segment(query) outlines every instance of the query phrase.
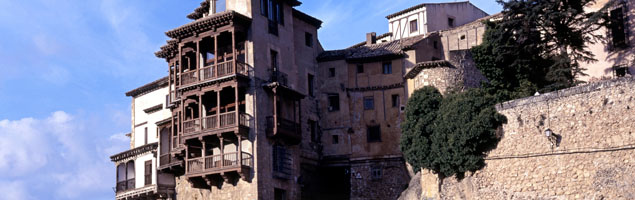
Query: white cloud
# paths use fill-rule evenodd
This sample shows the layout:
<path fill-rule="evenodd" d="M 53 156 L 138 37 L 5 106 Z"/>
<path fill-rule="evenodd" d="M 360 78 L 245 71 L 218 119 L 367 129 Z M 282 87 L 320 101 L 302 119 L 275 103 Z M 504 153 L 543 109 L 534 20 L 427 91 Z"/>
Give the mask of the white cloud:
<path fill-rule="evenodd" d="M 23 182 L 8 182 L 0 181 L 0 185 L 3 187 L 0 187 L 0 200 L 26 200 L 31 199 L 33 198 L 29 195 Z"/>
<path fill-rule="evenodd" d="M 24 174 L 32 172 L 47 164 L 47 155 L 50 150 L 45 138 L 46 136 L 39 127 L 43 128 L 41 122 L 32 118 L 25 118 L 20 120 L 14 121 L 4 120 L 0 121 L 0 146 L 2 147 L 0 151 L 0 171 L 9 172 L 12 173 L 4 173 L 0 177 L 5 176 L 20 176 Z"/>
<path fill-rule="evenodd" d="M 0 120 L 0 170 L 8 173 L 0 173 L 0 200 L 9 199 L 13 200 L 30 199 L 29 194 L 40 197 L 47 196 L 51 199 L 81 199 L 103 195 L 110 195 L 111 189 L 114 185 L 115 169 L 108 156 L 127 149 L 128 140 L 124 133 L 99 136 L 99 128 L 89 129 L 84 128 L 93 123 L 82 118 L 74 116 L 63 111 L 58 111 L 43 119 L 27 118 L 16 120 Z"/>

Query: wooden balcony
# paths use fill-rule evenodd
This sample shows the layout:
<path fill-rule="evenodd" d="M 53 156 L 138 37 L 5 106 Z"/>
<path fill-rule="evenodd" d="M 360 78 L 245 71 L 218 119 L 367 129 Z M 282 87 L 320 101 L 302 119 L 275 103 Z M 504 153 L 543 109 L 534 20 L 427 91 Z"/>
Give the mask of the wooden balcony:
<path fill-rule="evenodd" d="M 213 82 L 222 79 L 235 76 L 245 77 L 243 78 L 249 77 L 248 73 L 248 69 L 246 64 L 242 62 L 235 62 L 233 59 L 228 61 L 220 62 L 216 64 L 211 64 L 199 69 L 187 72 L 181 73 L 181 86 L 186 87 L 209 82 Z"/>
<path fill-rule="evenodd" d="M 159 170 L 170 169 L 175 167 L 179 167 L 182 169 L 183 162 L 182 159 L 178 158 L 173 155 L 169 153 L 161 155 L 160 154 L 159 160 L 159 164 L 158 168 Z"/>
<path fill-rule="evenodd" d="M 195 136 L 199 136 L 201 133 L 206 134 L 219 134 L 223 132 L 235 131 L 237 132 L 244 131 L 248 131 L 249 126 L 249 122 L 248 115 L 243 113 L 239 114 L 237 119 L 236 110 L 231 112 L 221 113 L 222 114 L 208 116 L 203 118 L 202 122 L 198 119 L 190 120 L 183 122 L 183 135 L 186 139 L 191 138 Z"/>
<path fill-rule="evenodd" d="M 289 120 L 281 118 L 276 118 L 270 115 L 267 119 L 267 126 L 266 128 L 267 136 L 271 138 L 279 138 L 287 140 L 291 143 L 296 144 L 300 142 L 301 138 L 301 132 L 299 123 Z"/>
<path fill-rule="evenodd" d="M 186 174 L 189 177 L 210 175 L 213 174 L 217 174 L 234 171 L 240 174 L 246 172 L 249 168 L 253 167 L 253 158 L 251 154 L 245 152 L 241 152 L 240 157 L 238 152 L 233 152 L 216 155 L 212 155 L 204 157 L 187 159 Z"/>

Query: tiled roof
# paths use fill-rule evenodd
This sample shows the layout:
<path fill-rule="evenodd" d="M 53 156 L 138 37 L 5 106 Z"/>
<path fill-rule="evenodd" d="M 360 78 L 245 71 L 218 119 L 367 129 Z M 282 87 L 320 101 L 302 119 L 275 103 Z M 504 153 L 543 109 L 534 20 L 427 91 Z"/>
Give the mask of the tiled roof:
<path fill-rule="evenodd" d="M 388 42 L 363 46 L 358 46 L 340 50 L 325 51 L 318 56 L 318 61 L 329 61 L 345 59 L 349 61 L 360 61 L 368 59 L 379 58 L 390 58 L 403 56 L 403 50 L 406 50 L 410 48 L 415 44 L 427 37 L 426 35 L 419 35 L 421 36 L 416 36 Z"/>
<path fill-rule="evenodd" d="M 383 39 L 383 38 L 392 36 L 392 33 L 390 32 L 386 32 L 388 33 L 385 33 L 376 37 L 376 41 L 377 40 Z M 348 48 L 360 47 L 365 45 L 366 43 L 366 41 L 362 42 L 361 42 L 350 47 Z"/>
<path fill-rule="evenodd" d="M 441 67 L 453 67 L 451 63 L 445 60 L 439 60 L 437 61 L 428 61 L 417 63 L 404 77 L 408 79 L 411 79 L 415 77 L 424 69 L 434 68 Z"/>
<path fill-rule="evenodd" d="M 135 97 L 146 92 L 155 90 L 155 89 L 169 85 L 168 84 L 168 78 L 167 76 L 137 88 L 125 93 L 127 97 L 128 96 Z"/>
<path fill-rule="evenodd" d="M 178 41 L 174 39 L 167 41 L 167 44 L 162 46 L 159 51 L 155 52 L 155 56 L 159 57 L 160 58 L 167 58 L 174 57 L 178 52 Z"/>
<path fill-rule="evenodd" d="M 196 20 L 202 18 L 205 14 L 209 13 L 210 5 L 210 0 L 204 0 L 204 1 L 200 3 L 200 7 L 196 8 L 194 12 L 189 14 L 187 17 L 188 18 L 194 20 Z"/>

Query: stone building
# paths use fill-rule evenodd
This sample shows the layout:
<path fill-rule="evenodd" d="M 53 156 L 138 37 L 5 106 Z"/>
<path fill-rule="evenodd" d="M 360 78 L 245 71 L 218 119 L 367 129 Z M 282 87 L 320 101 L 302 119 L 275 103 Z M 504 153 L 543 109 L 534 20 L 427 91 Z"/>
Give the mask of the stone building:
<path fill-rule="evenodd" d="M 321 167 L 329 181 L 344 183 L 321 189 L 336 197 L 355 199 L 396 199 L 407 184 L 410 177 L 399 147 L 400 127 L 408 95 L 413 91 L 416 76 L 420 82 L 438 87 L 442 92 L 457 88 L 477 87 L 483 78 L 474 65 L 467 49 L 479 43 L 477 37 L 484 32 L 484 27 L 475 25 L 480 22 L 473 22 L 488 15 L 468 2 L 453 3 L 422 4 L 388 16 L 391 32 L 377 36 L 375 32 L 367 34 L 366 41 L 346 49 L 325 51 L 317 58 L 319 65 L 318 79 L 320 112 L 322 117 L 319 124 L 322 131 L 323 154 Z M 439 25 L 439 21 L 453 22 Z M 463 46 L 463 40 L 472 42 Z M 472 34 L 468 38 L 459 34 Z M 445 31 L 453 26 L 455 31 Z"/>
<path fill-rule="evenodd" d="M 131 108 L 131 126 L 132 132 L 127 135 L 131 138 L 130 149 L 112 156 L 111 159 L 116 165 L 116 199 L 130 199 L 167 198 L 174 193 L 174 175 L 157 171 L 158 160 L 157 156 L 159 133 L 166 133 L 170 131 L 160 126 L 169 122 L 171 113 L 166 103 L 166 97 L 168 94 L 168 78 L 165 77 L 130 91 L 125 95 L 132 97 Z"/>
<path fill-rule="evenodd" d="M 161 135 L 160 149 L 168 149 L 161 152 L 159 170 L 176 175 L 176 199 L 299 199 L 303 188 L 305 168 L 316 169 L 319 157 L 319 147 L 311 137 L 317 126 L 318 115 L 312 87 L 316 78 L 317 64 L 315 58 L 322 50 L 317 38 L 317 29 L 322 25 L 320 21 L 293 8 L 301 3 L 295 0 L 225 0 L 225 11 L 216 8 L 216 1 L 204 1 L 189 17 L 192 22 L 166 32 L 171 39 L 155 55 L 165 59 L 169 65 L 169 82 L 175 85 L 170 90 L 170 106 L 172 113 L 170 125 L 171 134 Z"/>
<path fill-rule="evenodd" d="M 483 33 L 473 21 L 488 15 L 468 2 L 422 4 L 388 16 L 391 32 L 378 36 L 373 33 L 367 34 L 367 41 L 342 50 L 324 51 L 317 37 L 322 22 L 294 8 L 302 3 L 296 0 L 225 0 L 223 8 L 217 8 L 217 2 L 206 0 L 188 17 L 194 21 L 165 32 L 170 39 L 155 55 L 165 59 L 169 67 L 168 77 L 133 91 L 133 126 L 132 143 L 139 144 L 138 132 L 146 126 L 157 131 L 151 145 L 132 151 L 140 155 L 152 155 L 155 162 L 152 168 L 159 180 L 168 179 L 164 192 L 153 192 L 155 198 L 178 199 L 396 199 L 411 178 L 399 148 L 400 126 L 406 101 L 415 79 L 424 84 L 428 78 L 443 79 L 446 83 L 432 83 L 444 91 L 456 88 L 473 87 L 482 79 L 469 63 L 469 55 L 465 49 L 479 43 L 478 35 Z M 136 123 L 143 117 L 135 107 L 154 108 L 162 104 L 161 117 L 154 117 L 146 123 Z M 452 68 L 448 72 L 428 72 L 429 67 L 438 66 Z M 153 98 L 153 102 L 134 103 L 136 98 Z M 112 156 L 116 164 L 125 163 L 121 156 Z M 147 193 L 133 197 L 146 197 L 152 194 Z"/>

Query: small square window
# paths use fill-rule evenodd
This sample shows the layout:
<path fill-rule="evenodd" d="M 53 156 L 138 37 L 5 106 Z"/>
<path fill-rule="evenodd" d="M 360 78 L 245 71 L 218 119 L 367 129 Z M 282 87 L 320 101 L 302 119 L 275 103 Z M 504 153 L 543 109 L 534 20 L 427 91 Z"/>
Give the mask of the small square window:
<path fill-rule="evenodd" d="M 414 21 L 410 21 L 410 33 L 413 33 L 418 31 L 418 21 L 416 20 L 412 20 Z"/>
<path fill-rule="evenodd" d="M 448 17 L 448 26 L 450 27 L 454 27 L 455 26 L 455 22 L 454 18 Z"/>
<path fill-rule="evenodd" d="M 335 77 L 335 68 L 329 68 L 329 77 Z"/>
<path fill-rule="evenodd" d="M 368 97 L 364 97 L 364 110 L 373 110 L 374 108 L 374 97 L 372 96 L 366 96 Z"/>
<path fill-rule="evenodd" d="M 385 62 L 384 64 L 383 62 L 382 69 L 383 74 L 391 74 L 392 72 L 392 64 L 389 62 Z"/>
<path fill-rule="evenodd" d="M 380 166 L 372 166 L 371 169 L 371 179 L 373 180 L 377 180 L 382 178 L 382 167 Z"/>
<path fill-rule="evenodd" d="M 356 69 L 357 67 L 357 73 L 364 73 L 364 68 L 363 64 L 357 64 Z"/>
<path fill-rule="evenodd" d="M 380 126 L 368 126 L 367 129 L 367 142 L 371 143 L 372 142 L 381 142 L 381 133 Z"/>
<path fill-rule="evenodd" d="M 395 94 L 396 95 L 392 95 L 392 107 L 399 107 L 400 103 L 400 100 L 399 95 Z"/>
<path fill-rule="evenodd" d="M 305 32 L 305 42 L 306 46 L 311 47 L 313 46 L 313 35 L 311 33 Z"/>
<path fill-rule="evenodd" d="M 332 144 L 338 144 L 339 142 L 339 136 L 337 135 L 332 135 Z"/>

